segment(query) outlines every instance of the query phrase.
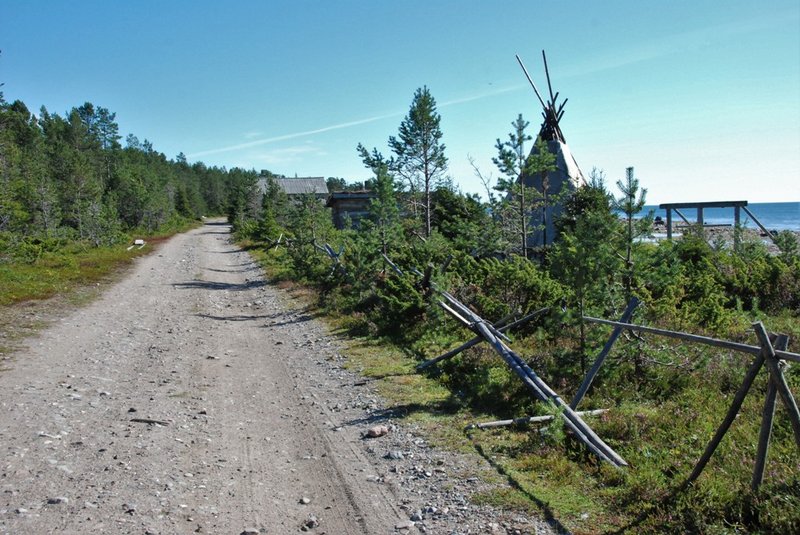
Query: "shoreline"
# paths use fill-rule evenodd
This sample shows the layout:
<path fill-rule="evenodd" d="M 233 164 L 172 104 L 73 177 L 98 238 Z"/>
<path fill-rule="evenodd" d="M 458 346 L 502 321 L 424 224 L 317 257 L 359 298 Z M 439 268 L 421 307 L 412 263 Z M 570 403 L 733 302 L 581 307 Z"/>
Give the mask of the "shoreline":
<path fill-rule="evenodd" d="M 711 244 L 717 241 L 721 241 L 727 247 L 733 245 L 735 228 L 731 225 L 718 225 L 712 224 L 703 227 L 703 231 L 707 241 Z M 759 229 L 743 227 L 741 238 L 743 242 L 757 241 L 763 243 L 767 250 L 771 254 L 777 254 L 780 252 L 776 245 L 769 239 L 768 235 Z M 655 223 L 653 226 L 653 237 L 654 241 L 659 241 L 666 240 L 666 223 Z M 693 229 L 696 225 L 686 225 L 685 223 L 679 225 L 673 224 L 673 239 L 680 239 L 688 230 Z M 790 232 L 800 241 L 800 230 L 787 230 Z M 774 233 L 783 232 L 783 230 L 779 230 L 769 229 Z"/>

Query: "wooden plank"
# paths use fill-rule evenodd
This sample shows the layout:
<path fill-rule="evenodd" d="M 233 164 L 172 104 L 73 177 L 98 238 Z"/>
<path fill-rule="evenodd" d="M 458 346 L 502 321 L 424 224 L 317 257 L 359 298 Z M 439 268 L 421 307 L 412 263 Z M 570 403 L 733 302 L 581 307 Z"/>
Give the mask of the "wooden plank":
<path fill-rule="evenodd" d="M 454 306 L 444 308 L 459 318 L 460 314 L 452 309 L 456 308 L 467 318 L 460 321 L 470 324 L 495 350 L 532 393 L 541 401 L 552 402 L 563 411 L 565 426 L 569 429 L 598 457 L 616 466 L 627 466 L 627 463 L 587 425 L 526 363 L 496 336 L 500 334 L 475 313 L 446 292 L 439 292 Z"/>
<path fill-rule="evenodd" d="M 649 333 L 714 346 L 755 355 L 761 354 L 761 347 L 755 346 L 686 333 L 678 332 L 632 324 L 590 317 L 587 316 L 583 319 L 591 323 L 603 324 L 617 326 L 630 330 Z M 790 360 L 796 362 L 800 362 L 800 354 L 794 353 L 787 351 L 775 350 L 775 354 L 779 359 Z"/>
<path fill-rule="evenodd" d="M 478 323 L 474 324 L 487 340 L 496 350 L 514 372 L 522 379 L 524 383 L 541 401 L 551 401 L 564 410 L 564 423 L 596 456 L 616 466 L 627 466 L 626 462 L 620 457 L 593 432 L 586 423 L 581 420 L 537 375 L 531 373 L 520 361 L 519 357 L 489 331 L 485 323 Z"/>
<path fill-rule="evenodd" d="M 474 332 L 474 324 L 478 323 L 482 323 L 491 327 L 492 327 L 494 335 L 506 342 L 510 343 L 510 339 L 506 335 L 495 329 L 491 325 L 462 303 L 446 291 L 439 290 L 439 292 L 455 309 L 459 310 L 462 315 L 474 323 L 472 328 Z"/>
<path fill-rule="evenodd" d="M 482 337 L 476 336 L 470 340 L 451 350 L 434 358 L 427 360 L 416 366 L 416 371 L 421 371 L 441 361 L 451 358 L 483 341 Z M 512 314 L 500 319 L 494 324 L 501 332 L 506 330 L 510 327 L 505 323 L 514 315 Z"/>
<path fill-rule="evenodd" d="M 506 420 L 501 420 L 468 425 L 468 429 L 476 428 L 479 429 L 486 429 L 490 428 L 514 425 L 521 425 L 535 423 L 540 423 L 552 421 L 555 417 L 554 415 L 543 415 L 545 416 L 524 417 Z M 596 416 L 608 412 L 608 409 L 594 409 L 596 410 L 582 411 L 575 412 L 581 417 L 590 416 Z"/>
<path fill-rule="evenodd" d="M 773 422 L 777 399 L 777 390 L 772 380 L 769 380 L 762 415 L 762 422 L 759 434 L 759 439 L 751 484 L 752 491 L 757 491 L 763 481 Z"/>
<path fill-rule="evenodd" d="M 739 251 L 741 239 L 741 207 L 737 206 L 734 209 L 734 250 Z"/>
<path fill-rule="evenodd" d="M 748 206 L 748 201 L 744 200 L 742 201 L 719 201 L 697 202 L 673 203 L 663 203 L 659 205 L 659 209 L 666 209 L 670 208 L 674 209 L 687 208 L 715 208 L 740 207 Z"/>
<path fill-rule="evenodd" d="M 750 217 L 753 221 L 770 239 L 774 244 L 774 234 L 763 225 L 756 217 L 753 213 L 744 206 L 742 208 Z"/>
<path fill-rule="evenodd" d="M 622 327 L 615 326 L 609 338 L 589 371 L 585 377 L 577 392 L 570 403 L 570 407 L 574 410 L 584 397 L 617 339 L 624 330 Z M 635 309 L 638 305 L 639 301 L 636 297 L 632 297 L 622 315 L 619 321 L 626 324 L 630 319 Z"/>
<path fill-rule="evenodd" d="M 397 275 L 402 276 L 404 275 L 403 271 L 393 262 L 392 262 L 386 254 L 382 253 L 381 254 L 382 256 L 387 263 L 393 270 Z"/>
<path fill-rule="evenodd" d="M 455 310 L 442 301 L 439 301 L 439 305 L 446 311 L 459 321 L 464 324 L 467 328 L 474 331 L 474 324 L 467 319 L 462 316 Z"/>
<path fill-rule="evenodd" d="M 666 215 L 667 221 L 666 219 L 667 233 L 667 239 L 672 239 L 672 211 L 669 207 L 666 210 Z"/>
<path fill-rule="evenodd" d="M 574 430 L 579 428 L 586 438 L 581 440 L 588 441 L 612 460 L 609 461 L 617 466 L 627 466 L 627 462 L 620 456 L 609 446 L 573 411 L 554 390 L 541 379 L 536 374 L 528 365 L 525 361 L 515 354 L 513 354 L 517 360 L 521 369 L 538 382 L 540 383 L 540 388 L 549 396 L 546 401 L 552 402 L 563 410 L 564 420 L 573 424 L 567 426 Z"/>
<path fill-rule="evenodd" d="M 672 210 L 688 225 L 692 225 L 693 223 L 688 220 L 677 208 L 673 208 Z"/>

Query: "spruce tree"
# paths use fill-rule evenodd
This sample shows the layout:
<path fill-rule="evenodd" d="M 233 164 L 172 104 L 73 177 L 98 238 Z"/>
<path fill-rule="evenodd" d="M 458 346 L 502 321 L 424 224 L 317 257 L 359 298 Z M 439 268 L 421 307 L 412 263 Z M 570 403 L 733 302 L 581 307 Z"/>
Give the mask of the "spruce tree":
<path fill-rule="evenodd" d="M 631 299 L 635 283 L 634 250 L 639 238 L 649 233 L 652 225 L 652 215 L 637 221 L 633 217 L 642 210 L 646 202 L 647 188 L 639 188 L 639 180 L 634 177 L 634 167 L 627 167 L 625 180 L 617 180 L 617 186 L 622 194 L 621 196 L 612 200 L 612 208 L 625 215 L 625 223 L 622 240 L 625 248 L 625 266 L 623 272 L 623 284 L 626 302 Z"/>

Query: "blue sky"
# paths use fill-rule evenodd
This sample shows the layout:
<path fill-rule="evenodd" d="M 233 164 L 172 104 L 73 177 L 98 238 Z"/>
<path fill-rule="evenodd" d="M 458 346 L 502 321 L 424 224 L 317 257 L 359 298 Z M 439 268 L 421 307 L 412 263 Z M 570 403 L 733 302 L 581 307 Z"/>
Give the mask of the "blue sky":
<path fill-rule="evenodd" d="M 351 181 L 370 177 L 355 152 L 358 142 L 388 153 L 387 138 L 395 134 L 417 88 L 427 84 L 439 106 L 451 177 L 465 192 L 483 191 L 468 161 L 470 155 L 485 175 L 498 174 L 491 162 L 496 137 L 505 138 L 518 112 L 530 120 L 533 135 L 539 130 L 540 107 L 513 55 L 519 53 L 540 88 L 546 87 L 540 51 L 546 49 L 554 90 L 569 98 L 561 129 L 585 174 L 593 167 L 603 169 L 611 184 L 633 165 L 651 203 L 743 199 L 753 202 L 800 200 L 800 4 L 796 1 L 598 1 L 594 2 L 368 1 L 201 1 L 73 2 L 4 0 L 0 9 L 0 80 L 6 100 L 22 99 L 30 109 L 62 113 L 87 101 L 114 111 L 122 133 L 149 139 L 157 150 L 173 158 L 180 152 L 211 165 L 265 169 L 291 176 L 339 176 Z"/>

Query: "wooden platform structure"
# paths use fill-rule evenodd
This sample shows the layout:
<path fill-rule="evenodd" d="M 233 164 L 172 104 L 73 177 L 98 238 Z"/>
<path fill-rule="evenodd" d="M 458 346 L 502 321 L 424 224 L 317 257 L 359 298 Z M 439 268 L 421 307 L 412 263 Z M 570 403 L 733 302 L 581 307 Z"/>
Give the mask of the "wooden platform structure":
<path fill-rule="evenodd" d="M 673 210 L 687 225 L 696 225 L 703 229 L 704 226 L 704 208 L 734 208 L 734 226 L 739 227 L 741 223 L 741 211 L 743 210 L 760 229 L 772 240 L 774 237 L 772 232 L 765 227 L 747 207 L 749 201 L 713 201 L 706 202 L 670 203 L 660 204 L 658 208 L 666 210 L 666 220 L 667 238 L 671 240 L 673 228 L 672 221 L 673 221 L 672 214 Z M 679 209 L 696 209 L 697 213 L 697 218 L 694 223 L 688 220 L 686 216 Z M 737 242 L 739 237 L 734 235 Z"/>

